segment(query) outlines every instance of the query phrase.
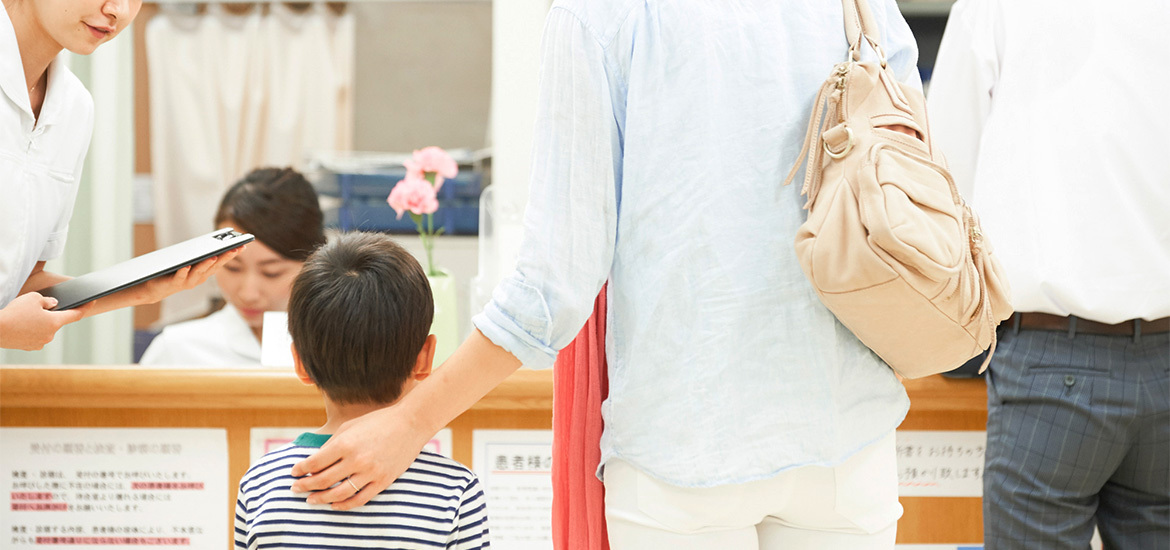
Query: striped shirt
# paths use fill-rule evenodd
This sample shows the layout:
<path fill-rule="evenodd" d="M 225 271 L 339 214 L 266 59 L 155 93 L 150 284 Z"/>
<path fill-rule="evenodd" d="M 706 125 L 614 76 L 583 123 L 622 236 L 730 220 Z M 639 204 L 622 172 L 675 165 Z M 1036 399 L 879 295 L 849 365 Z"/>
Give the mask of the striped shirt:
<path fill-rule="evenodd" d="M 443 548 L 463 550 L 489 548 L 486 500 L 477 477 L 461 464 L 437 454 L 424 451 L 396 481 L 365 505 L 350 511 L 334 511 L 327 505 L 309 505 L 304 494 L 294 494 L 289 490 L 295 478 L 290 473 L 294 464 L 307 457 L 328 440 L 328 435 L 304 433 L 289 445 L 268 453 L 249 469 L 240 483 L 235 520 L 235 547 L 239 549 L 293 548 L 320 549 L 374 548 L 383 549 L 426 549 Z"/>

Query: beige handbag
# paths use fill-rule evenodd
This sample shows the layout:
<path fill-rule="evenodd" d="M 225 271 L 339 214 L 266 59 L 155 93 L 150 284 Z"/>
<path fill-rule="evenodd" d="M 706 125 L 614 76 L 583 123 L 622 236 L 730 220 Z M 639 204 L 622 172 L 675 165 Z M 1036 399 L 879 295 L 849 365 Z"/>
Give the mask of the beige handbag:
<path fill-rule="evenodd" d="M 849 55 L 846 61 L 837 65 L 817 96 L 804 146 L 784 185 L 790 183 L 802 165 L 808 164 L 802 194 L 807 196 L 808 218 L 798 231 L 795 244 L 801 266 L 822 301 L 857 337 L 903 377 L 915 378 L 952 370 L 988 348 L 994 353 L 996 325 L 1011 314 L 1006 281 L 972 210 L 963 202 L 930 136 L 922 92 L 898 82 L 886 64 L 877 27 L 864 0 L 843 0 Z M 863 39 L 870 44 L 880 60 L 860 62 Z"/>

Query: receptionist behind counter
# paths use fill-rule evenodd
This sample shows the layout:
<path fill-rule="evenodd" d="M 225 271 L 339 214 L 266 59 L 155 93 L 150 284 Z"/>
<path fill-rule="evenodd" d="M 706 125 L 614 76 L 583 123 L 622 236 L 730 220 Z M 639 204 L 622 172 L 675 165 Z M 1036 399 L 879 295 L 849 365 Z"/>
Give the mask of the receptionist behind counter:
<path fill-rule="evenodd" d="M 145 352 L 140 362 L 144 365 L 188 366 L 258 366 L 260 362 L 263 316 L 266 311 L 287 311 L 292 284 L 308 256 L 325 241 L 322 215 L 314 189 L 301 174 L 290 168 L 261 168 L 251 172 L 227 191 L 214 217 L 216 228 L 231 227 L 254 235 L 256 239 L 246 250 L 224 265 L 215 278 L 227 303 L 224 308 L 206 317 L 169 326 L 158 335 Z"/>

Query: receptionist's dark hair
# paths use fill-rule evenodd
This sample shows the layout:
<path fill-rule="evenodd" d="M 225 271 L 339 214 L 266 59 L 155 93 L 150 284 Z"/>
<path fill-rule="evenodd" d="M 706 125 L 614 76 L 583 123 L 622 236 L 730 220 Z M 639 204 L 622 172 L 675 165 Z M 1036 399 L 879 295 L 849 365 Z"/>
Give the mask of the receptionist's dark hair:
<path fill-rule="evenodd" d="M 323 217 L 315 190 L 302 174 L 291 168 L 258 168 L 230 187 L 222 199 L 214 219 L 216 226 L 227 224 L 239 231 L 253 234 L 257 240 L 284 257 L 292 260 L 303 261 L 318 247 L 326 242 L 323 227 Z"/>

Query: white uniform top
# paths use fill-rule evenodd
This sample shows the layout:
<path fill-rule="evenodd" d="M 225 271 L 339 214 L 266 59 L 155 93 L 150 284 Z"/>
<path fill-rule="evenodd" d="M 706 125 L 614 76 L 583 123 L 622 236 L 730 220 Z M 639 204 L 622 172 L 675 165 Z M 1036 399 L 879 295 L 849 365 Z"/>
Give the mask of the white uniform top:
<path fill-rule="evenodd" d="M 1102 2 L 1063 3 L 1056 11 L 1051 3 L 1013 0 L 960 1 L 953 6 L 938 54 L 928 97 L 932 134 L 947 156 L 956 185 L 981 216 L 984 231 L 1006 270 L 1016 310 L 1076 316 L 1110 324 L 1134 318 L 1155 319 L 1170 315 L 1170 174 L 1165 160 L 1170 151 L 1170 113 L 1165 106 L 1170 73 L 1163 69 L 1164 29 L 1170 26 L 1170 4 L 1163 0 L 1134 0 L 1121 8 Z"/>
<path fill-rule="evenodd" d="M 0 87 L 4 91 L 0 100 L 0 308 L 15 298 L 37 262 L 56 258 L 62 253 L 85 156 L 92 136 L 94 107 L 91 95 L 59 58 L 49 65 L 46 94 L 39 119 L 35 118 L 30 105 L 24 72 L 13 26 L 5 9 L 0 5 Z"/>
<path fill-rule="evenodd" d="M 180 323 L 166 327 L 150 344 L 140 361 L 140 365 L 163 366 L 196 366 L 219 367 L 260 366 L 261 344 L 235 308 L 230 305 L 204 318 Z"/>

